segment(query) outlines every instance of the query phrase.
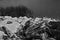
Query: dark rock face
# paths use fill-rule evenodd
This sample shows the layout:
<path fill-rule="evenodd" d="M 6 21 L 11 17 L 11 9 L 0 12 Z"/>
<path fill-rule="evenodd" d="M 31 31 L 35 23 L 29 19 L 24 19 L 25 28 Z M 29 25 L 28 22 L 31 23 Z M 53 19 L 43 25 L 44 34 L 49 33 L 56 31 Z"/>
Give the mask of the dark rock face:
<path fill-rule="evenodd" d="M 51 22 L 48 24 L 53 25 L 49 28 L 53 29 L 60 30 L 60 22 L 59 21 L 57 22 Z"/>
<path fill-rule="evenodd" d="M 53 26 L 48 27 L 51 29 L 49 29 L 51 34 L 51 37 L 53 37 L 57 40 L 60 40 L 60 22 L 59 21 L 57 22 L 53 22 L 55 21 L 48 23 Z M 50 34 L 49 33 L 49 35 L 50 35 Z"/>

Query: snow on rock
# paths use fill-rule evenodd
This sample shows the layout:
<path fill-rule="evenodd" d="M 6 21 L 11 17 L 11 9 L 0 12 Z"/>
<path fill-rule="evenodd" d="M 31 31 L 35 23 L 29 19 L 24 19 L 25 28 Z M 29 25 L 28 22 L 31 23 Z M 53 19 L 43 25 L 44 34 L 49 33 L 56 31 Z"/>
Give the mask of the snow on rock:
<path fill-rule="evenodd" d="M 6 17 L 3 17 L 4 21 L 0 21 L 0 27 L 4 26 L 8 28 L 10 31 L 15 32 L 19 26 L 21 28 L 20 24 L 21 25 L 25 26 L 25 23 L 32 18 L 22 17 L 18 18 L 14 17 L 14 18 L 8 16 L 4 16 Z"/>

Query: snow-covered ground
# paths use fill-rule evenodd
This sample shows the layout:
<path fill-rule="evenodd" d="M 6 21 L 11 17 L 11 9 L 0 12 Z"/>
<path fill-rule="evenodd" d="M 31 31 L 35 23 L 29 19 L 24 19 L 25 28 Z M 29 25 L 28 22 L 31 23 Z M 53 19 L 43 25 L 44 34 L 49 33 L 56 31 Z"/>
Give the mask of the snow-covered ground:
<path fill-rule="evenodd" d="M 12 18 L 11 16 L 3 16 L 5 17 L 0 16 L 0 27 L 3 27 L 3 25 L 6 29 L 7 31 L 8 29 L 11 34 L 11 36 L 16 34 L 13 33 L 16 33 L 19 27 L 19 29 L 23 29 L 21 28 L 24 27 L 27 21 L 28 21 L 32 22 L 29 24 L 31 24 L 30 26 L 32 29 L 32 26 L 36 25 L 34 26 L 37 26 L 33 28 L 38 28 L 36 27 L 39 26 L 35 24 L 39 24 L 42 23 L 41 28 L 45 27 L 45 23 L 48 23 L 50 21 L 57 21 L 54 19 L 48 18 L 42 17 L 44 18 L 37 18 L 39 17 L 33 18 L 29 18 L 25 16 L 26 17 L 21 17 L 17 18 L 17 17 Z M 0 31 L 0 35 L 3 35 L 5 33 L 1 32 Z M 2 21 L 2 19 L 3 19 L 3 20 Z"/>

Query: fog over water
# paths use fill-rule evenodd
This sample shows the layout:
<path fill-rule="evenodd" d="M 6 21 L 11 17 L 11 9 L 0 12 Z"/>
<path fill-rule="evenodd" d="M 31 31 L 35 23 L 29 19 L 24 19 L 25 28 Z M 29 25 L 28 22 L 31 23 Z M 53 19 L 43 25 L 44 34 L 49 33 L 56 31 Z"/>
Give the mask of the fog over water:
<path fill-rule="evenodd" d="M 15 6 L 22 5 L 23 5 L 29 8 L 34 11 L 34 16 L 38 16 L 41 17 L 45 16 L 49 17 L 60 18 L 60 1 L 58 0 L 1 0 L 0 3 L 0 7 Z"/>

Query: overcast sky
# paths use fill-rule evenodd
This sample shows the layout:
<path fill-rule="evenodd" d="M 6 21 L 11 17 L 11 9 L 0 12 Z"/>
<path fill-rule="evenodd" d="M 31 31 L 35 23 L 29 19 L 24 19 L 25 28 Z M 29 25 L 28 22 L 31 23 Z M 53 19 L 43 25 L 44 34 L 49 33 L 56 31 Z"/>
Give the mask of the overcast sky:
<path fill-rule="evenodd" d="M 0 1 L 0 7 L 15 6 L 22 5 L 23 5 L 29 8 L 34 11 L 34 16 L 41 16 L 39 17 L 45 16 L 58 18 L 57 17 L 59 18 L 60 16 L 60 1 L 58 0 L 2 0 L 4 1 Z"/>

